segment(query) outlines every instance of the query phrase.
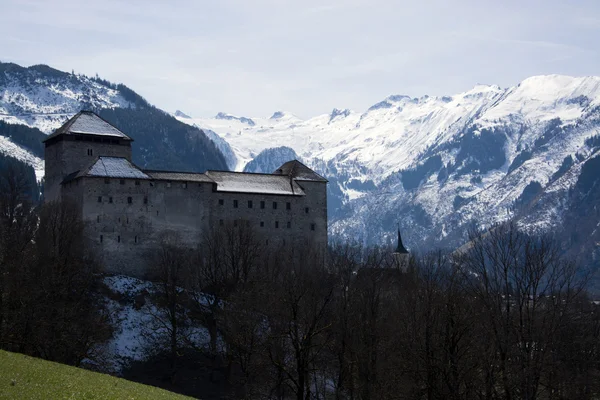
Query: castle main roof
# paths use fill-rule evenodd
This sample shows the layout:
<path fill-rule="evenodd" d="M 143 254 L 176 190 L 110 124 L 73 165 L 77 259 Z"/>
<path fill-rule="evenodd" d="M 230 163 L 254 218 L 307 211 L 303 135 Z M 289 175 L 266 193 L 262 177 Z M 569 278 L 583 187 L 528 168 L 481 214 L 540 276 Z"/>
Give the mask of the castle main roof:
<path fill-rule="evenodd" d="M 291 180 L 286 176 L 271 174 L 245 173 L 219 171 L 207 171 L 206 175 L 217 183 L 217 192 L 257 193 L 284 195 L 291 195 L 302 196 L 306 194 L 299 185 L 293 180 Z"/>
<path fill-rule="evenodd" d="M 80 111 L 54 132 L 45 139 L 44 142 L 52 138 L 62 135 L 90 135 L 111 137 L 131 141 L 131 138 L 94 113 L 89 111 Z"/>
<path fill-rule="evenodd" d="M 173 181 L 196 182 L 209 182 L 213 183 L 215 182 L 204 173 L 182 172 L 150 170 L 144 170 L 143 172 L 149 175 L 153 179 L 158 180 Z"/>

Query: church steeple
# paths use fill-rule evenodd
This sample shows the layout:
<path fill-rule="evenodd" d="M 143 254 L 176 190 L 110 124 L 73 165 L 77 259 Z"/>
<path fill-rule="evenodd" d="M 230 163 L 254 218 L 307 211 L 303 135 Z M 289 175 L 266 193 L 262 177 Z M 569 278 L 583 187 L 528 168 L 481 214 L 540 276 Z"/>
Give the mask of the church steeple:
<path fill-rule="evenodd" d="M 395 251 L 395 253 L 402 254 L 407 254 L 409 253 L 407 249 L 403 246 L 400 230 L 398 225 L 398 242 L 397 247 Z"/>

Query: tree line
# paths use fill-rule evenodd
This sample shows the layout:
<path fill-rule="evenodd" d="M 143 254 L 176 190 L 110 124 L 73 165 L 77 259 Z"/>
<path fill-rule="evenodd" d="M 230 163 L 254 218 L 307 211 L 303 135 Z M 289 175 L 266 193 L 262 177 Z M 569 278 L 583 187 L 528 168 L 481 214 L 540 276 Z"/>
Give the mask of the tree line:
<path fill-rule="evenodd" d="M 584 290 L 586 281 L 572 261 L 563 258 L 557 245 L 549 238 L 528 236 L 511 225 L 500 225 L 482 235 L 474 235 L 468 245 L 450 254 L 435 252 L 410 258 L 407 273 L 401 272 L 390 250 L 341 244 L 331 246 L 325 255 L 312 246 L 267 248 L 258 234 L 245 224 L 226 225 L 200 236 L 194 249 L 184 244 L 176 232 L 165 232 L 147 259 L 149 278 L 154 281 L 152 320 L 146 327 L 154 332 L 156 356 L 167 362 L 158 364 L 159 379 L 151 383 L 190 395 L 210 398 L 205 388 L 192 386 L 189 381 L 203 377 L 208 383 L 223 378 L 221 391 L 212 397 L 270 399 L 590 399 L 599 397 L 599 309 Z M 110 319 L 99 291 L 98 263 L 83 239 L 84 224 L 74 208 L 64 203 L 49 203 L 38 207 L 27 194 L 26 180 L 16 171 L 1 174 L 0 180 L 0 348 L 74 365 L 96 359 L 98 346 L 111 337 Z M 203 328 L 209 340 L 200 342 L 189 327 Z"/>
<path fill-rule="evenodd" d="M 256 233 L 242 223 L 214 230 L 205 236 L 196 250 L 184 251 L 175 233 L 166 236 L 152 258 L 156 281 L 163 285 L 155 300 L 165 311 L 157 317 L 169 328 L 166 336 L 171 390 L 186 386 L 176 377 L 189 366 L 177 364 L 189 350 L 210 354 L 213 368 L 225 367 L 231 397 L 277 399 L 592 399 L 600 395 L 599 375 L 600 320 L 597 306 L 585 292 L 586 279 L 574 263 L 562 258 L 560 249 L 549 237 L 529 237 L 510 224 L 497 226 L 484 235 L 473 235 L 470 244 L 451 254 L 434 253 L 410 258 L 408 273 L 402 273 L 389 249 L 364 249 L 349 245 L 332 246 L 325 256 L 309 246 L 302 248 L 282 247 L 271 252 L 262 247 Z M 192 324 L 206 327 L 210 338 L 208 347 L 198 349 L 181 328 Z M 199 396 L 202 392 L 187 392 Z"/>

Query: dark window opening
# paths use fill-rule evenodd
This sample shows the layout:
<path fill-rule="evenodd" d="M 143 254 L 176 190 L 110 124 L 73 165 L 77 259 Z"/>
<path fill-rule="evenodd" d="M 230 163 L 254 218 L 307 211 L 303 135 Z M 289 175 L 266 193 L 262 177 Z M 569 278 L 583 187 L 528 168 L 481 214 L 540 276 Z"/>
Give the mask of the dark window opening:
<path fill-rule="evenodd" d="M 134 237 L 134 242 L 137 243 L 138 241 L 137 236 Z"/>
<path fill-rule="evenodd" d="M 253 208 L 253 204 L 252 200 L 248 200 L 248 208 Z"/>
<path fill-rule="evenodd" d="M 93 155 L 93 149 L 88 149 L 87 152 L 88 155 L 91 156 Z"/>
<path fill-rule="evenodd" d="M 130 218 L 126 217 L 126 223 L 129 224 L 129 219 Z"/>
<path fill-rule="evenodd" d="M 186 189 L 187 189 L 188 185 L 187 181 L 186 183 L 185 181 L 182 185 L 183 188 Z"/>
<path fill-rule="evenodd" d="M 275 228 L 279 228 L 279 223 L 277 220 L 275 223 Z"/>
<path fill-rule="evenodd" d="M 219 205 L 224 205 L 224 199 L 219 199 Z"/>
<path fill-rule="evenodd" d="M 109 203 L 113 203 L 113 198 L 111 197 L 109 197 Z"/>
<path fill-rule="evenodd" d="M 224 220 L 222 219 L 219 220 L 219 225 L 222 226 L 224 225 Z"/>
<path fill-rule="evenodd" d="M 159 210 L 157 210 L 156 213 L 157 217 L 159 214 Z"/>
<path fill-rule="evenodd" d="M 118 243 L 122 242 L 121 241 L 120 234 L 118 237 Z"/>
<path fill-rule="evenodd" d="M 148 198 L 146 197 L 144 197 L 143 203 L 146 204 L 148 204 Z"/>
<path fill-rule="evenodd" d="M 100 235 L 100 243 L 104 242 L 103 241 L 103 235 Z"/>
<path fill-rule="evenodd" d="M 132 204 L 132 197 L 128 197 L 127 200 L 128 204 Z"/>
<path fill-rule="evenodd" d="M 101 203 L 102 201 L 102 196 L 98 196 L 98 202 Z"/>
<path fill-rule="evenodd" d="M 313 224 L 315 223 L 311 224 L 311 231 L 315 231 L 315 224 Z"/>
<path fill-rule="evenodd" d="M 120 179 L 120 184 L 123 185 L 125 184 L 125 180 L 124 179 Z"/>
<path fill-rule="evenodd" d="M 260 227 L 264 227 L 264 221 L 261 221 L 260 223 Z"/>
<path fill-rule="evenodd" d="M 265 208 L 265 201 L 261 201 L 260 204 L 260 208 L 263 209 Z"/>
<path fill-rule="evenodd" d="M 118 222 L 121 222 L 121 217 L 118 217 Z"/>
<path fill-rule="evenodd" d="M 140 181 L 138 180 L 136 180 L 135 183 L 136 186 L 139 186 L 140 185 Z"/>
<path fill-rule="evenodd" d="M 273 202 L 273 209 L 277 209 L 277 202 Z"/>
<path fill-rule="evenodd" d="M 287 223 L 287 228 L 290 229 L 291 227 L 291 223 L 289 220 Z"/>
<path fill-rule="evenodd" d="M 307 206 L 305 209 L 305 213 L 309 213 L 309 209 Z"/>
<path fill-rule="evenodd" d="M 288 202 L 286 204 L 286 210 L 291 210 L 291 204 L 292 203 Z"/>
<path fill-rule="evenodd" d="M 105 178 L 104 181 L 105 184 L 110 184 L 110 179 L 109 178 Z"/>
<path fill-rule="evenodd" d="M 238 208 L 238 200 L 233 200 L 233 206 L 234 208 Z"/>

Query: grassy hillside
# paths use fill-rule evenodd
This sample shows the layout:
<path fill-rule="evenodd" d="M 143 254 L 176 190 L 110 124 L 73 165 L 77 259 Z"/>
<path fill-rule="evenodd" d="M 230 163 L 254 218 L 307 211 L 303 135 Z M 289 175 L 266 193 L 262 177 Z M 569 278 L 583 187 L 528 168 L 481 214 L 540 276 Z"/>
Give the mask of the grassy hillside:
<path fill-rule="evenodd" d="M 30 357 L 10 352 L 0 351 L 0 399 L 159 399 L 184 399 L 189 398 L 160 389 L 135 383 L 106 375 Z"/>

